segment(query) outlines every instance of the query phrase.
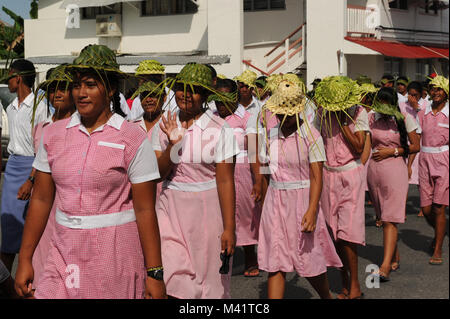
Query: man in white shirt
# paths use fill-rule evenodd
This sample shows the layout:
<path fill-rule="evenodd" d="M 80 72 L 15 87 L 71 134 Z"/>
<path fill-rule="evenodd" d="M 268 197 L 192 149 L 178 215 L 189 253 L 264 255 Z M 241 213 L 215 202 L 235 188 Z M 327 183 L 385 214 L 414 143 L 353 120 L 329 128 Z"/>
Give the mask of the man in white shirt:
<path fill-rule="evenodd" d="M 396 82 L 397 86 L 398 102 L 398 104 L 404 103 L 408 102 L 408 94 L 407 89 L 409 82 L 408 78 L 402 76 L 398 78 Z"/>
<path fill-rule="evenodd" d="M 239 104 L 241 105 L 249 112 L 256 117 L 260 113 L 262 106 L 260 102 L 253 94 L 253 92 L 256 87 L 256 83 L 257 76 L 255 72 L 248 70 L 246 70 L 240 75 L 234 78 L 237 81 L 239 94 Z"/>
<path fill-rule="evenodd" d="M 34 64 L 27 60 L 22 59 L 12 62 L 7 80 L 9 91 L 18 95 L 7 108 L 8 122 L 10 140 L 8 146 L 9 157 L 4 176 L 1 205 L 1 259 L 10 272 L 15 256 L 19 252 L 27 207 L 34 181 L 34 176 L 32 172 L 32 165 L 34 158 L 34 152 L 32 132 L 32 127 L 47 118 L 47 106 L 42 102 L 37 105 L 34 112 L 35 96 L 31 89 L 34 84 L 36 75 Z"/>

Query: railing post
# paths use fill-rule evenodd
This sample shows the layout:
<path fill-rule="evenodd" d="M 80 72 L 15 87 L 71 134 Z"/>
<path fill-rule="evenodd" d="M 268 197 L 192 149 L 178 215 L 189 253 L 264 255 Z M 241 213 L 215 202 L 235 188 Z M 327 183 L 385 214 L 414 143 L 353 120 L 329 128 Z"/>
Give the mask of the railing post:
<path fill-rule="evenodd" d="M 306 51 L 305 53 L 306 47 L 306 43 L 307 45 L 306 38 L 306 25 L 304 25 L 302 29 L 302 39 L 301 46 L 302 44 L 301 57 L 302 62 L 303 64 L 306 60 Z"/>
<path fill-rule="evenodd" d="M 285 59 L 286 73 L 290 71 L 289 68 L 289 39 L 286 39 L 285 42 Z"/>

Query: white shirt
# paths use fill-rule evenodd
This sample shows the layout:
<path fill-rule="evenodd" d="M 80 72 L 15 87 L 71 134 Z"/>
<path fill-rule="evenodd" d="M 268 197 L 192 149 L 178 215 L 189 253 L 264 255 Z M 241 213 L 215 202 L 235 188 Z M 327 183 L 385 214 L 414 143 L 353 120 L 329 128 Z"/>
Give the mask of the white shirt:
<path fill-rule="evenodd" d="M 403 95 L 399 93 L 397 93 L 398 97 L 398 103 L 401 104 L 399 103 L 404 103 L 408 102 L 408 96 L 407 92 L 405 95 Z"/>
<path fill-rule="evenodd" d="M 165 88 L 166 94 L 166 100 L 163 105 L 162 109 L 165 111 L 170 110 L 171 112 L 172 113 L 178 110 L 178 107 L 175 100 L 175 95 L 174 91 L 170 90 L 169 88 Z M 139 96 L 137 96 L 133 101 L 130 116 L 129 114 L 128 120 L 133 121 L 138 119 L 143 116 L 144 112 L 143 107 L 142 109 L 141 101 Z"/>
<path fill-rule="evenodd" d="M 262 107 L 261 103 L 256 97 L 252 96 L 252 100 L 250 104 L 246 107 L 241 104 L 239 104 L 239 106 L 243 106 L 245 109 L 247 111 L 253 115 L 254 116 L 258 116 L 260 112 Z"/>
<path fill-rule="evenodd" d="M 7 108 L 8 123 L 10 138 L 8 146 L 8 153 L 11 154 L 23 156 L 34 156 L 34 151 L 31 119 L 32 121 L 34 98 L 34 94 L 30 93 L 19 106 L 17 96 Z M 47 106 L 41 101 L 38 105 L 35 112 L 34 125 L 35 125 L 47 119 Z"/>

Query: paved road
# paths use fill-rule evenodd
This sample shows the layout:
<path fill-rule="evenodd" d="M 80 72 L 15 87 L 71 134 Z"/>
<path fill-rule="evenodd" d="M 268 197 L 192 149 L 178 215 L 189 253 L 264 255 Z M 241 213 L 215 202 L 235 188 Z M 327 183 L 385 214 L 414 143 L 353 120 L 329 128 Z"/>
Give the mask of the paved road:
<path fill-rule="evenodd" d="M 426 223 L 423 217 L 417 217 L 419 202 L 417 187 L 411 187 L 407 204 L 407 222 L 399 226 L 399 244 L 401 263 L 401 269 L 391 275 L 391 282 L 381 283 L 379 288 L 367 288 L 365 282 L 368 275 L 365 271 L 366 267 L 371 264 L 380 264 L 383 256 L 383 246 L 382 229 L 376 228 L 374 221 L 374 208 L 366 205 L 366 246 L 359 249 L 359 276 L 363 291 L 366 299 L 449 299 L 449 242 L 446 236 L 444 243 L 444 264 L 440 266 L 433 266 L 428 264 L 429 256 L 428 248 L 433 237 L 433 231 Z M 243 250 L 238 247 L 234 259 L 231 287 L 232 298 L 241 299 L 254 299 L 267 298 L 267 273 L 262 272 L 258 278 L 247 278 L 243 276 L 244 267 Z M 289 299 L 317 299 L 318 296 L 305 279 L 298 276 L 294 273 L 287 274 L 286 293 L 285 297 Z M 338 294 L 341 288 L 339 272 L 335 269 L 329 269 L 328 275 L 332 292 Z M 14 276 L 17 265 L 17 257 L 13 270 Z"/>

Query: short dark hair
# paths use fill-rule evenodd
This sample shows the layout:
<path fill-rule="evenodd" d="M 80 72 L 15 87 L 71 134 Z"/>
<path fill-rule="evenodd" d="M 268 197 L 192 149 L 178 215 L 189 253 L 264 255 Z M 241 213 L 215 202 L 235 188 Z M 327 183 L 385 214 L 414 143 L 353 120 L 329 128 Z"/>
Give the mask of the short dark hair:
<path fill-rule="evenodd" d="M 413 81 L 411 82 L 410 82 L 407 88 L 408 92 L 411 89 L 415 90 L 421 94 L 423 90 L 423 86 L 421 82 L 417 81 Z"/>
<path fill-rule="evenodd" d="M 236 82 L 230 79 L 218 79 L 217 82 L 216 89 L 222 88 L 226 88 L 230 90 L 231 93 L 233 93 L 237 91 L 237 86 Z"/>
<path fill-rule="evenodd" d="M 382 79 L 385 79 L 389 81 L 387 82 L 393 82 L 395 81 L 394 77 L 390 74 L 384 74 L 382 77 Z"/>
<path fill-rule="evenodd" d="M 22 78 L 24 82 L 24 84 L 30 88 L 33 87 L 35 81 L 36 75 L 36 71 L 34 65 L 31 61 L 23 59 L 18 59 L 11 63 L 10 68 L 12 70 L 16 71 Z"/>

